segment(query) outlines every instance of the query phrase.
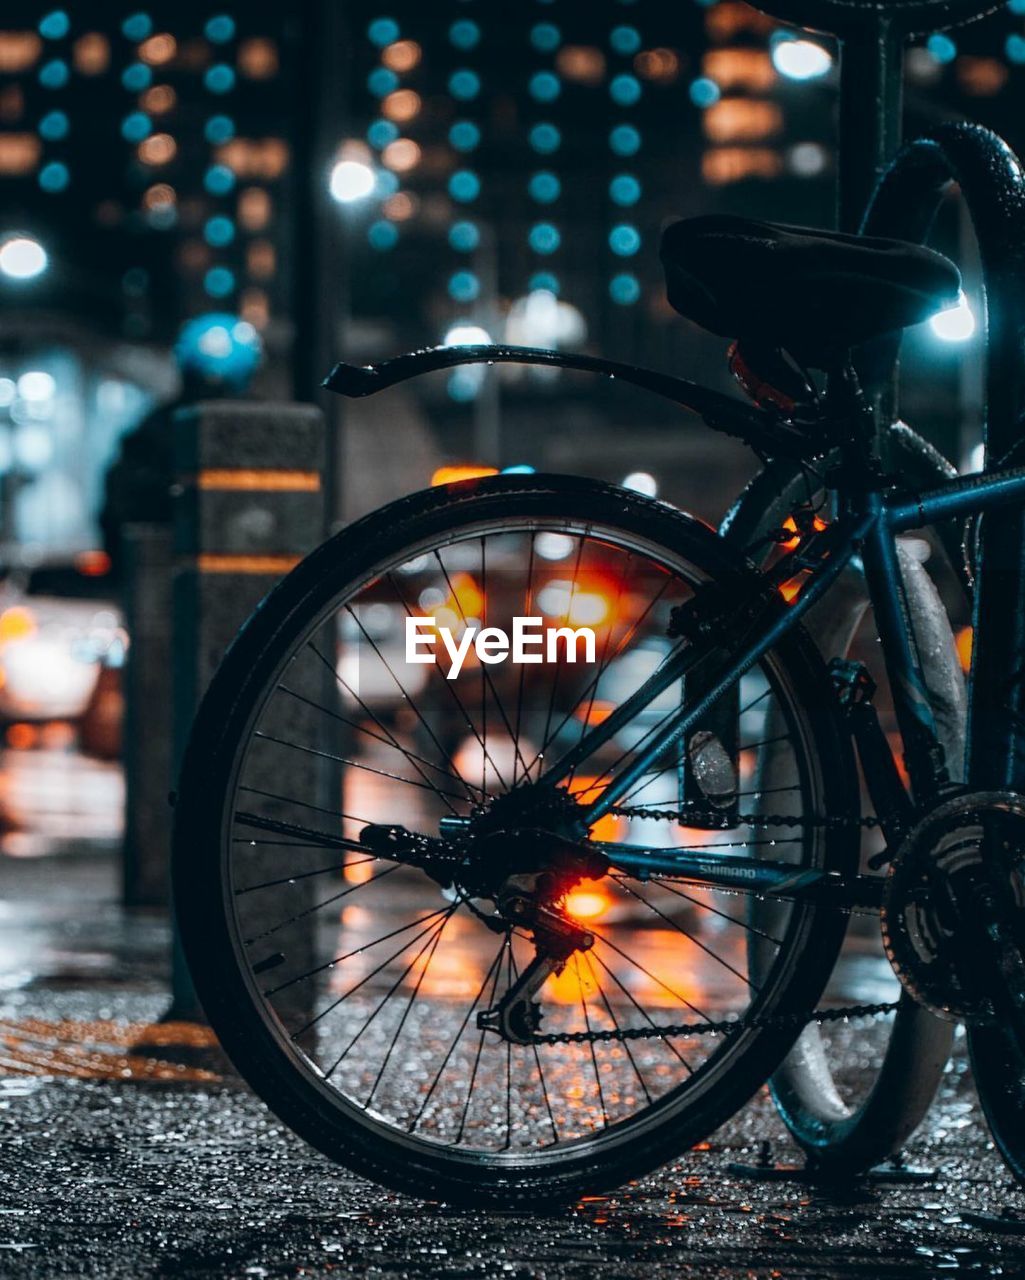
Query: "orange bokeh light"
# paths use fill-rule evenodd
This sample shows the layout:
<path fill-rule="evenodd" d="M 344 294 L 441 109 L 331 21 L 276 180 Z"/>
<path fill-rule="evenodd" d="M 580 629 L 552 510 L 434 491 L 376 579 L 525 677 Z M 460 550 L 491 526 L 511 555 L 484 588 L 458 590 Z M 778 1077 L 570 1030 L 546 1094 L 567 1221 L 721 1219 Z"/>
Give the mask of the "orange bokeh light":
<path fill-rule="evenodd" d="M 612 899 L 606 892 L 599 881 L 584 880 L 566 896 L 563 904 L 565 912 L 577 920 L 594 920 L 604 915 L 612 905 Z"/>
<path fill-rule="evenodd" d="M 436 486 L 454 483 L 471 479 L 480 478 L 498 474 L 497 468 L 470 464 L 458 464 L 454 465 L 443 466 L 435 470 L 431 478 L 431 485 Z"/>
<path fill-rule="evenodd" d="M 31 610 L 22 606 L 12 606 L 0 614 L 0 645 L 22 640 L 34 635 L 37 630 L 37 625 L 35 617 Z"/>

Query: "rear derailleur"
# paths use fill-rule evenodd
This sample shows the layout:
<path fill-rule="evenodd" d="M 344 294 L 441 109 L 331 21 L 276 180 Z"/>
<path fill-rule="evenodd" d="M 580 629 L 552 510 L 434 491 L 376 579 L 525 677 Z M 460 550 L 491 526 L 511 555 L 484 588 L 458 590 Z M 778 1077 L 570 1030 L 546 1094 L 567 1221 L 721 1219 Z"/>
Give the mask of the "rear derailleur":
<path fill-rule="evenodd" d="M 573 954 L 590 950 L 595 942 L 594 936 L 545 903 L 539 893 L 539 883 L 547 879 L 547 873 L 512 875 L 500 889 L 496 901 L 503 918 L 511 925 L 530 930 L 536 949 L 535 956 L 494 1007 L 478 1012 L 476 1021 L 478 1028 L 497 1032 L 503 1039 L 515 1044 L 529 1044 L 540 1029 L 542 1015 L 540 1005 L 534 998 L 549 977 L 560 972 Z"/>

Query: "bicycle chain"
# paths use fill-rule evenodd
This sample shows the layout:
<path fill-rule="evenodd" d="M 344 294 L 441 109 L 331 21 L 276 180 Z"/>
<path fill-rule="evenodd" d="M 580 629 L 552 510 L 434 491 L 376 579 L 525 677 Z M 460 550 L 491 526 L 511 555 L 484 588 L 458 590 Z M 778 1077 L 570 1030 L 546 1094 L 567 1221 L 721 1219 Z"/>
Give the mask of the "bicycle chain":
<path fill-rule="evenodd" d="M 746 1019 L 728 1019 L 698 1023 L 565 1033 L 535 1033 L 530 1043 L 541 1045 L 610 1042 L 683 1036 L 690 1037 L 729 1035 L 752 1029 L 763 1029 L 825 1024 L 874 1017 L 894 1012 L 898 1007 L 898 1002 L 881 1002 L 873 1004 L 866 1004 L 815 1010 L 806 1014 L 774 1015 L 770 1017 Z"/>
<path fill-rule="evenodd" d="M 826 1024 L 877 1017 L 895 1012 L 900 1002 L 880 1002 L 814 1010 L 804 1014 L 784 1014 L 758 1018 L 725 1020 L 634 1028 L 560 1033 L 536 1033 L 530 1040 L 535 1045 L 548 1045 L 619 1042 L 643 1039 L 732 1035 L 751 1029 L 764 1029 Z M 795 817 L 767 814 L 737 814 L 729 829 L 741 825 L 767 827 L 813 826 L 826 829 L 872 829 L 879 826 L 879 819 L 872 815 L 853 820 L 840 817 Z M 684 824 L 698 822 L 721 830 L 722 814 L 650 809 L 636 806 L 612 806 L 608 812 L 615 816 L 671 821 Z M 750 890 L 718 890 L 732 895 L 753 894 Z M 874 914 L 850 909 L 847 914 Z"/>
<path fill-rule="evenodd" d="M 736 814 L 727 827 L 723 812 L 689 810 L 651 809 L 641 806 L 613 805 L 607 812 L 611 815 L 632 818 L 644 818 L 662 821 L 670 821 L 685 825 L 697 824 L 715 830 L 730 830 L 737 826 L 770 827 L 787 827 L 808 826 L 831 830 L 852 829 L 872 829 L 880 826 L 880 819 L 873 815 L 853 819 L 823 815 L 809 817 L 768 814 Z"/>

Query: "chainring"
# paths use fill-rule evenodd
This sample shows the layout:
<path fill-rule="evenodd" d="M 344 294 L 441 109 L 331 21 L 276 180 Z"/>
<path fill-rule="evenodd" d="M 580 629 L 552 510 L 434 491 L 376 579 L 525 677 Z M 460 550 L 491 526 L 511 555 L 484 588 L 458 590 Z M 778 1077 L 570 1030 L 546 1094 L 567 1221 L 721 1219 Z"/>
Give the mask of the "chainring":
<path fill-rule="evenodd" d="M 881 918 L 883 942 L 892 967 L 909 994 L 939 1017 L 975 1025 L 993 1021 L 994 1009 L 976 961 L 980 939 L 976 910 L 985 895 L 1016 912 L 1025 906 L 1025 797 L 1009 791 L 966 793 L 935 808 L 908 833 L 892 861 L 885 886 Z"/>

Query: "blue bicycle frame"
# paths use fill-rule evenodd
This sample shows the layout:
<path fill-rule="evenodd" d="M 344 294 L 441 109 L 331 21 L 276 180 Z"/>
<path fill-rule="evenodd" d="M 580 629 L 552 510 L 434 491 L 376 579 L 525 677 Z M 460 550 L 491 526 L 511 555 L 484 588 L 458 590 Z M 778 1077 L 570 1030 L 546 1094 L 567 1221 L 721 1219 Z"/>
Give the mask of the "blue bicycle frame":
<path fill-rule="evenodd" d="M 844 498 L 844 513 L 798 552 L 792 571 L 802 571 L 801 589 L 787 602 L 778 590 L 778 567 L 751 576 L 763 608 L 748 624 L 726 665 L 710 673 L 702 669 L 701 694 L 692 704 L 680 706 L 640 740 L 621 771 L 610 777 L 594 800 L 580 806 L 580 836 L 630 791 L 663 753 L 698 723 L 716 701 L 777 644 L 825 594 L 853 557 L 860 557 L 869 588 L 912 789 L 917 802 L 934 800 L 948 780 L 905 608 L 896 536 L 937 522 L 1025 504 L 1025 467 L 1007 467 L 955 479 L 913 496 L 895 494 L 869 482 Z M 851 446 L 841 433 L 830 434 L 829 421 L 786 423 L 732 398 L 678 378 L 588 356 L 520 347 L 481 346 L 426 349 L 372 366 L 337 365 L 325 382 L 326 388 L 359 398 L 423 373 L 460 364 L 513 362 L 553 365 L 602 374 L 641 386 L 694 410 L 715 430 L 739 437 L 761 452 L 806 459 Z M 879 905 L 881 877 L 844 877 L 816 870 L 797 870 L 790 864 L 732 856 L 712 857 L 693 851 L 591 841 L 614 866 L 636 876 L 667 875 L 705 885 L 754 888 L 768 895 L 831 901 L 841 905 Z M 536 785 L 555 789 L 673 684 L 709 662 L 709 654 L 682 641 L 654 672 L 617 710 L 541 773 Z"/>

